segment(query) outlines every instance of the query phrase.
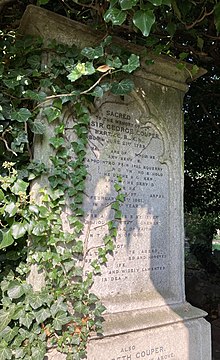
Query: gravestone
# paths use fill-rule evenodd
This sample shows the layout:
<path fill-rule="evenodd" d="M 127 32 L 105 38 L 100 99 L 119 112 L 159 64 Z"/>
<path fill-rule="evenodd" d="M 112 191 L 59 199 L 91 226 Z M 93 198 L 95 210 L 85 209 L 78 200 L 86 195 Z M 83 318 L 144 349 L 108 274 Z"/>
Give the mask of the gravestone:
<path fill-rule="evenodd" d="M 135 84 L 135 89 L 131 94 L 123 96 L 106 95 L 101 99 L 96 101 L 91 117 L 88 148 L 85 162 L 88 173 L 83 206 L 86 214 L 84 231 L 82 238 L 86 244 L 85 274 L 89 270 L 91 262 L 96 256 L 98 247 L 102 245 L 103 238 L 107 232 L 107 222 L 113 218 L 113 211 L 111 205 L 117 195 L 114 185 L 120 175 L 122 179 L 122 191 L 125 195 L 115 248 L 112 255 L 108 255 L 108 261 L 100 276 L 96 276 L 92 291 L 100 297 L 106 308 L 103 337 L 93 336 L 88 345 L 88 360 L 133 360 L 137 359 L 152 360 L 211 360 L 210 327 L 204 318 L 206 313 L 186 303 L 184 285 L 184 242 L 183 219 L 183 118 L 181 109 L 184 94 L 188 89 L 186 82 L 189 75 L 189 70 L 178 70 L 174 61 L 163 57 L 154 58 L 154 64 L 146 66 L 144 60 L 140 69 L 131 77 Z M 29 6 L 26 11 L 22 20 L 20 31 L 69 44 L 75 44 L 82 47 L 93 44 L 103 37 L 103 34 L 95 33 L 83 25 L 37 7 Z M 73 118 L 68 117 L 66 135 L 67 141 L 72 141 Z M 114 41 L 122 44 L 120 39 Z M 138 51 L 137 46 L 132 52 Z M 122 43 L 126 47 L 131 45 Z"/>

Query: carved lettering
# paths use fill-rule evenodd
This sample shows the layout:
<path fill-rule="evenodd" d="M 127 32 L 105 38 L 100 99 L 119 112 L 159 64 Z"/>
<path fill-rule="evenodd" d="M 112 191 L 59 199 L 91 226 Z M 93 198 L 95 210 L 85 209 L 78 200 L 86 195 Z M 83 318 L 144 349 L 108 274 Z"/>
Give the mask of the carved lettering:
<path fill-rule="evenodd" d="M 103 245 L 103 238 L 108 232 L 108 221 L 112 220 L 114 215 L 111 205 L 115 200 L 117 194 L 114 187 L 119 175 L 122 177 L 121 190 L 125 197 L 125 201 L 121 204 L 122 220 L 118 222 L 118 232 L 114 251 L 108 257 L 108 262 L 102 270 L 102 275 L 95 278 L 94 286 L 97 294 L 103 297 L 126 294 L 128 287 L 132 293 L 147 292 L 158 287 L 161 293 L 166 287 L 166 280 L 169 269 L 169 258 L 168 253 L 169 247 L 168 230 L 169 176 L 167 164 L 161 162 L 161 157 L 164 152 L 164 145 L 162 137 L 154 124 L 139 125 L 136 120 L 140 115 L 140 109 L 129 105 L 119 104 L 111 109 L 112 103 L 105 102 L 101 105 L 91 120 L 88 147 L 85 162 L 88 173 L 88 179 L 86 185 L 84 207 L 86 215 L 85 220 L 86 224 L 82 237 L 86 242 L 85 272 L 90 271 L 89 267 L 98 252 L 98 248 Z M 160 271 L 160 282 L 158 275 Z"/>

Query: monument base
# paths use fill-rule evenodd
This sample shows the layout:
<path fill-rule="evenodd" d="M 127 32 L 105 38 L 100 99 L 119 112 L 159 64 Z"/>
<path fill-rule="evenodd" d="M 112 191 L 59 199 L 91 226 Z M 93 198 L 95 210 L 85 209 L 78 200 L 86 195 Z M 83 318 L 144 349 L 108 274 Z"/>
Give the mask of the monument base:
<path fill-rule="evenodd" d="M 204 318 L 205 313 L 187 303 L 183 305 L 174 307 L 166 306 L 162 308 L 153 309 L 144 313 L 143 311 L 134 311 L 130 313 L 117 314 L 108 315 L 104 324 L 105 330 L 105 335 L 101 338 L 94 338 L 90 340 L 88 347 L 88 360 L 185 360 L 211 360 L 210 325 Z"/>

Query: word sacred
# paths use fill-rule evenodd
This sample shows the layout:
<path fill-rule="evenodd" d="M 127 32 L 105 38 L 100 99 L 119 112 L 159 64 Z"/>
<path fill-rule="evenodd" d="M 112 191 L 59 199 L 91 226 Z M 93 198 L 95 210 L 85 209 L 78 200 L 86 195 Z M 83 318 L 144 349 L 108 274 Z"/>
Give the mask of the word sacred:
<path fill-rule="evenodd" d="M 131 119 L 130 115 L 126 114 L 127 113 L 116 112 L 108 110 L 106 111 L 106 115 L 110 117 L 111 116 L 115 117 L 120 119 L 129 120 Z"/>

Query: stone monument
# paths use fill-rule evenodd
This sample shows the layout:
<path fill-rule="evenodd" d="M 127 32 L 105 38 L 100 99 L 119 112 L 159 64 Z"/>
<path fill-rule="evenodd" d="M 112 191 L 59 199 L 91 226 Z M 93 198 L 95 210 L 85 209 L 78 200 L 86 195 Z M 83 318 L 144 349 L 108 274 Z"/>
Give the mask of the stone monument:
<path fill-rule="evenodd" d="M 143 65 L 132 77 L 136 88 L 130 95 L 122 96 L 106 95 L 96 103 L 91 117 L 88 148 L 85 162 L 89 175 L 86 181 L 86 193 L 84 207 L 86 213 L 84 234 L 83 238 L 87 237 L 87 252 L 85 272 L 89 269 L 90 263 L 94 257 L 106 231 L 107 223 L 112 217 L 111 203 L 115 200 L 116 192 L 113 186 L 119 175 L 122 179 L 122 190 L 125 195 L 115 248 L 113 255 L 109 255 L 107 265 L 103 267 L 101 277 L 96 275 L 93 290 L 101 299 L 106 308 L 103 337 L 92 337 L 88 345 L 88 360 L 211 360 L 210 326 L 204 318 L 207 314 L 185 302 L 184 285 L 184 240 L 183 217 L 183 117 L 181 109 L 184 95 L 188 88 L 186 84 L 189 72 L 185 70 L 179 70 L 174 61 L 163 57 L 157 57 L 152 65 Z M 75 44 L 82 47 L 95 43 L 102 35 L 93 32 L 83 25 L 37 7 L 29 6 L 23 16 L 20 31 L 42 36 L 46 39 L 55 39 L 68 45 Z M 71 139 L 71 130 L 67 130 L 67 137 Z"/>

